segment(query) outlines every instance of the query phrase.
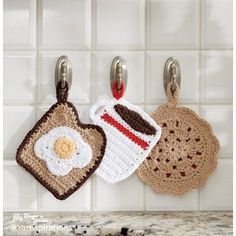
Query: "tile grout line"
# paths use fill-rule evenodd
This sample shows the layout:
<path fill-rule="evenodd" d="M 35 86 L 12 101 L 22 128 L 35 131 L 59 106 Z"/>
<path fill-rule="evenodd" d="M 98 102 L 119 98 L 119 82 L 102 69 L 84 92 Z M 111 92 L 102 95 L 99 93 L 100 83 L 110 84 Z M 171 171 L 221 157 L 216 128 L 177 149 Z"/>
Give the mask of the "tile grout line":
<path fill-rule="evenodd" d="M 199 7 L 198 5 L 199 13 L 199 23 L 198 28 L 199 26 L 199 45 L 198 60 L 199 66 L 198 64 L 199 72 L 198 78 L 199 82 L 198 93 L 199 98 L 198 99 L 198 107 L 199 115 L 201 115 L 201 105 L 202 93 L 201 89 L 202 81 L 202 59 L 201 61 L 202 53 L 202 0 L 199 0 Z M 197 190 L 198 195 L 196 196 L 198 196 L 197 201 L 198 199 L 197 205 L 197 209 L 199 212 L 200 208 L 200 189 Z"/>
<path fill-rule="evenodd" d="M 146 113 L 147 107 L 147 84 L 148 80 L 147 75 L 147 49 L 148 31 L 148 26 L 147 28 L 148 22 L 148 16 L 149 4 L 148 0 L 145 0 L 144 3 L 144 52 L 145 50 L 144 55 L 144 108 Z M 143 209 L 145 212 L 147 208 L 146 204 L 147 196 L 146 192 L 147 190 L 147 186 L 142 181 L 143 189 Z M 139 180 L 141 181 L 140 178 Z"/>
<path fill-rule="evenodd" d="M 39 20 L 38 22 L 39 14 L 39 2 L 38 0 L 34 0 L 36 1 L 35 12 L 35 20 L 36 18 L 35 27 L 36 28 L 35 30 L 36 38 L 35 36 L 36 44 L 36 83 L 35 94 L 35 98 L 36 104 L 34 104 L 36 122 L 38 119 L 38 109 L 39 107 L 38 102 L 38 98 L 39 90 L 38 92 L 39 84 L 39 50 L 38 52 L 39 46 Z M 36 182 L 36 186 L 37 204 L 37 212 L 39 212 L 39 186 L 38 182 Z"/>
<path fill-rule="evenodd" d="M 90 81 L 90 87 L 89 92 L 90 90 L 89 101 L 89 106 L 91 106 L 92 97 L 93 91 L 93 71 L 94 70 L 93 65 L 93 34 L 94 24 L 93 20 L 94 4 L 94 0 L 90 0 L 90 10 L 90 30 L 89 34 L 90 44 Z M 93 212 L 94 210 L 94 189 L 95 184 L 94 180 L 95 176 L 95 173 L 93 173 L 91 177 L 90 192 L 90 211 Z"/>
<path fill-rule="evenodd" d="M 91 50 L 92 49 L 78 48 L 51 48 L 53 49 L 38 48 L 38 52 L 61 52 L 65 51 L 72 52 L 90 52 Z M 102 49 L 96 48 L 96 49 L 92 51 L 99 52 L 113 52 L 118 51 L 133 52 L 137 52 L 135 51 L 141 52 L 145 51 L 144 47 L 143 49 L 136 48 L 134 49 L 128 48 L 115 48 L 117 49 L 106 48 Z M 173 51 L 199 51 L 199 49 L 193 48 L 148 48 L 145 50 L 150 51 L 158 52 Z M 36 50 L 34 49 L 21 48 L 17 49 L 12 49 L 8 48 L 10 49 L 3 49 L 4 54 L 5 53 L 10 52 L 33 52 Z M 222 52 L 226 51 L 232 52 L 233 48 L 202 48 L 202 51 L 210 51 L 208 52 L 215 51 L 222 51 Z"/>
<path fill-rule="evenodd" d="M 25 106 L 36 106 L 36 105 L 40 106 L 44 107 L 43 106 L 47 107 L 51 105 L 51 103 L 34 103 L 28 102 L 30 103 L 24 102 L 26 103 L 20 103 L 6 102 L 2 104 L 4 105 L 3 106 L 7 107 L 7 106 L 11 107 L 16 106 L 16 107 Z M 218 103 L 214 102 L 215 103 L 205 102 L 207 103 L 202 103 L 202 105 L 213 106 L 230 106 L 234 104 L 231 102 Z M 160 105 L 165 101 L 157 101 L 159 102 L 145 103 L 135 102 L 132 104 L 136 105 L 145 106 L 145 105 L 149 106 Z M 200 105 L 198 103 L 188 102 L 183 101 L 179 104 L 182 105 L 189 105 L 196 106 Z M 78 103 L 74 102 L 73 104 L 80 106 L 88 106 L 92 103 Z"/>

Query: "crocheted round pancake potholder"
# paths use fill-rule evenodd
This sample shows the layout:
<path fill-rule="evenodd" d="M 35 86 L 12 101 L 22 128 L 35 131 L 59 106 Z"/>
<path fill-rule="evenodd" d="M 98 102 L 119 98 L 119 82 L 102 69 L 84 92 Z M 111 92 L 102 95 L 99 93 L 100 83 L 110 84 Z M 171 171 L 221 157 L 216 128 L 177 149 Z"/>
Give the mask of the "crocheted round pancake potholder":
<path fill-rule="evenodd" d="M 216 137 L 213 135 L 211 127 L 207 122 L 199 117 L 196 113 L 189 109 L 184 107 L 177 107 L 177 103 L 179 94 L 178 84 L 174 94 L 171 90 L 171 82 L 167 87 L 167 95 L 169 100 L 167 104 L 161 105 L 151 116 L 162 128 L 162 135 L 160 140 L 143 163 L 140 166 L 137 173 L 143 182 L 149 185 L 157 192 L 165 192 L 180 195 L 191 189 L 198 188 L 204 184 L 207 178 L 216 167 L 217 161 L 216 155 L 219 149 L 219 143 Z"/>
<path fill-rule="evenodd" d="M 115 97 L 114 99 L 107 99 L 100 100 L 91 107 L 90 112 L 90 117 L 93 123 L 102 127 L 107 137 L 107 144 L 105 154 L 102 162 L 96 172 L 102 179 L 109 183 L 114 183 L 123 180 L 132 174 L 145 159 L 159 139 L 161 135 L 161 129 L 152 118 L 139 108 L 131 104 L 121 97 L 118 101 Z"/>
<path fill-rule="evenodd" d="M 22 143 L 17 150 L 16 158 L 17 162 L 27 170 L 45 187 L 57 198 L 61 200 L 65 199 L 78 189 L 91 175 L 96 170 L 102 159 L 105 151 L 106 142 L 106 138 L 102 129 L 96 125 L 82 124 L 79 119 L 76 109 L 72 103 L 67 102 L 68 90 L 68 83 L 62 90 L 61 83 L 58 83 L 57 88 L 57 98 L 58 102 L 53 105 L 43 116 L 26 136 Z"/>

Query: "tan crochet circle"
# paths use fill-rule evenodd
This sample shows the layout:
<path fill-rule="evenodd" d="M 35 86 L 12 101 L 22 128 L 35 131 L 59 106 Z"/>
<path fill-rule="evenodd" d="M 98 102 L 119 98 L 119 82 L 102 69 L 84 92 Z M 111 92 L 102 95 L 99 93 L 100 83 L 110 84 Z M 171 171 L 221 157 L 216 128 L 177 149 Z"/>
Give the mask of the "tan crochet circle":
<path fill-rule="evenodd" d="M 165 192 L 180 195 L 191 189 L 198 188 L 203 185 L 211 172 L 216 168 L 217 160 L 216 155 L 219 149 L 219 143 L 216 137 L 213 135 L 211 126 L 206 121 L 202 119 L 194 112 L 188 108 L 180 107 L 176 107 L 179 94 L 179 87 L 172 95 L 171 86 L 169 83 L 167 95 L 169 99 L 168 103 L 160 106 L 152 115 L 152 117 L 162 128 L 162 135 L 160 140 L 146 159 L 140 166 L 138 170 L 138 175 L 144 183 L 149 185 L 157 192 Z"/>
<path fill-rule="evenodd" d="M 54 146 L 54 150 L 58 157 L 62 159 L 68 159 L 74 154 L 76 149 L 76 145 L 74 141 L 66 137 L 59 137 L 55 142 Z"/>

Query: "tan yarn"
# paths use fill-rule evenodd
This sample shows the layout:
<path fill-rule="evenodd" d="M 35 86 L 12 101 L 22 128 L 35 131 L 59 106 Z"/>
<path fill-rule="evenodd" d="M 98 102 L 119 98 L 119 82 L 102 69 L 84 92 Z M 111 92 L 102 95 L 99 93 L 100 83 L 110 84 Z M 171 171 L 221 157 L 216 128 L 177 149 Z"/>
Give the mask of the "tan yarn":
<path fill-rule="evenodd" d="M 17 160 L 19 164 L 23 166 L 28 170 L 50 191 L 59 199 L 64 199 L 67 197 L 82 185 L 86 180 L 96 169 L 102 159 L 105 147 L 106 140 L 105 139 L 102 132 L 95 126 L 78 123 L 78 118 L 74 108 L 68 103 L 58 103 L 51 108 L 50 107 L 49 113 L 45 115 L 43 121 L 36 125 L 36 129 L 31 133 L 29 133 L 23 143 L 19 148 L 17 154 Z M 65 125 L 79 132 L 84 141 L 89 144 L 92 150 L 93 154 L 91 162 L 85 168 L 74 168 L 65 176 L 55 176 L 49 171 L 44 161 L 36 157 L 34 150 L 35 141 L 40 137 L 45 134 L 53 128 Z"/>
<path fill-rule="evenodd" d="M 143 182 L 151 186 L 155 192 L 165 192 L 180 195 L 191 189 L 198 188 L 204 184 L 207 178 L 216 167 L 217 163 L 217 159 L 216 155 L 219 149 L 219 142 L 212 132 L 212 128 L 206 121 L 202 119 L 193 111 L 187 108 L 177 106 L 179 94 L 179 89 L 178 85 L 174 92 L 171 91 L 171 82 L 167 87 L 167 96 L 169 100 L 167 104 L 161 105 L 151 116 L 162 128 L 162 135 L 160 140 L 143 163 L 140 166 L 138 170 L 138 175 Z"/>

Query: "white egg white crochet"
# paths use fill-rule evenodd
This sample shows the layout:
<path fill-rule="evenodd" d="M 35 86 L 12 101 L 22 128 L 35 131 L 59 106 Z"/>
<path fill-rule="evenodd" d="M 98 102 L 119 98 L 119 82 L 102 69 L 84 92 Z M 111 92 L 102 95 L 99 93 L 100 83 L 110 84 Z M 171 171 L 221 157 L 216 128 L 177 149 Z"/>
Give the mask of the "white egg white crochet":
<path fill-rule="evenodd" d="M 34 151 L 37 157 L 45 161 L 49 170 L 53 175 L 60 176 L 64 176 L 68 174 L 73 168 L 82 168 L 89 164 L 92 158 L 92 151 L 90 146 L 86 143 L 83 140 L 79 133 L 75 130 L 69 127 L 65 126 L 61 126 L 52 129 L 46 134 L 40 137 L 35 143 L 34 147 Z M 72 140 L 76 145 L 76 149 L 74 153 L 71 157 L 67 159 L 63 159 L 58 157 L 54 149 L 54 145 L 56 141 L 60 137 L 66 137 Z"/>

